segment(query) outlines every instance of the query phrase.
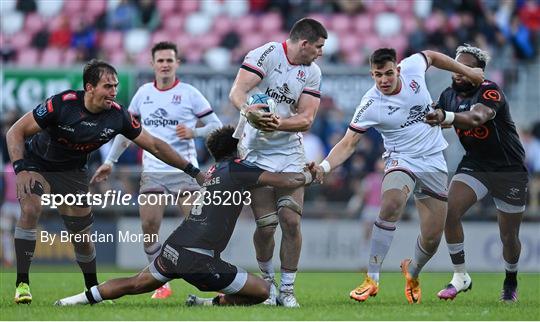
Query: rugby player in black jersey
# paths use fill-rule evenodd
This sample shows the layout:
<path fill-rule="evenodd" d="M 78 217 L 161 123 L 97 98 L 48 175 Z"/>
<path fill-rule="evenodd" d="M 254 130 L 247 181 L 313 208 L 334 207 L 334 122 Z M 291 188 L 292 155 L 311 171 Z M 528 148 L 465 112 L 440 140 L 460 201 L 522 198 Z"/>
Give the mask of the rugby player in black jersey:
<path fill-rule="evenodd" d="M 115 299 L 125 295 L 141 294 L 152 291 L 171 280 L 180 278 L 195 286 L 202 291 L 218 291 L 222 293 L 213 298 L 200 298 L 190 295 L 187 301 L 187 305 L 249 305 L 264 302 L 269 296 L 270 284 L 264 280 L 222 260 L 219 255 L 227 246 L 243 206 L 251 201 L 250 189 L 259 186 L 268 186 L 293 189 L 310 183 L 315 173 L 312 165 L 301 173 L 276 173 L 265 171 L 252 164 L 237 157 L 237 139 L 233 138 L 234 128 L 229 126 L 216 130 L 208 137 L 206 146 L 217 163 L 207 172 L 201 193 L 203 200 L 193 207 L 190 214 L 168 238 L 162 247 L 160 255 L 147 267 L 136 275 L 128 278 L 113 279 L 92 288 L 88 291 L 59 300 L 55 304 L 61 306 L 98 303 L 106 299 Z M 285 195 L 278 202 L 278 208 L 287 206 L 294 201 Z M 225 202 L 228 195 L 234 196 Z"/>
<path fill-rule="evenodd" d="M 170 148 L 168 144 L 152 136 L 142 129 L 139 121 L 114 101 L 117 94 L 118 82 L 117 73 L 113 66 L 101 61 L 93 60 L 84 66 L 83 77 L 84 91 L 69 90 L 50 97 L 32 111 L 26 114 L 11 127 L 6 136 L 9 154 L 17 176 L 17 195 L 23 213 L 17 223 L 14 236 L 17 261 L 17 271 L 15 303 L 30 303 L 32 299 L 29 286 L 29 270 L 36 243 L 36 226 L 42 210 L 41 198 L 42 194 L 77 195 L 87 195 L 89 179 L 86 165 L 89 153 L 97 149 L 118 134 L 122 134 L 163 161 L 184 171 L 202 182 L 203 176 L 200 171 Z M 94 219 L 87 199 L 85 202 L 71 206 L 62 204 L 58 208 L 67 229 L 71 234 L 79 234 L 80 238 L 72 238 L 76 259 L 83 273 L 87 290 L 98 283 L 96 273 L 95 248 L 88 235 Z"/>
<path fill-rule="evenodd" d="M 464 236 L 461 218 L 475 203 L 490 193 L 498 211 L 498 220 L 506 273 L 500 300 L 507 302 L 517 302 L 517 272 L 521 246 L 519 238 L 519 229 L 526 203 L 528 175 L 524 162 L 524 150 L 511 117 L 509 105 L 504 94 L 495 82 L 487 80 L 475 87 L 466 76 L 453 74 L 451 87 L 447 88 L 440 96 L 437 109 L 426 116 L 426 122 L 432 124 L 453 125 L 466 153 L 458 167 L 456 174 L 452 179 L 448 195 L 448 210 L 445 229 L 445 236 L 454 269 L 454 275 L 447 287 L 438 293 L 440 299 L 454 299 L 461 291 L 466 291 L 472 287 L 472 281 L 465 269 Z M 486 52 L 478 48 L 466 45 L 458 47 L 456 54 L 456 60 L 468 66 L 484 69 L 490 57 Z"/>

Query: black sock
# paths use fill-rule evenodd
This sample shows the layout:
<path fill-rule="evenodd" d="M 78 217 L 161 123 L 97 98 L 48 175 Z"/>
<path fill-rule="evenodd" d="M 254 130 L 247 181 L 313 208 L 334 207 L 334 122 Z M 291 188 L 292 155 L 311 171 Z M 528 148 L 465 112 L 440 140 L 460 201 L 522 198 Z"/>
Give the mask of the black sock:
<path fill-rule="evenodd" d="M 217 295 L 217 296 L 213 298 L 212 303 L 213 305 L 218 306 L 220 305 L 220 301 L 221 295 Z"/>
<path fill-rule="evenodd" d="M 34 253 L 36 244 L 36 240 L 31 240 L 15 238 L 14 240 L 16 255 L 17 268 L 17 272 L 16 287 L 22 282 L 29 284 L 29 271 L 31 263 Z"/>
<path fill-rule="evenodd" d="M 462 250 L 457 253 L 453 254 L 450 254 L 451 260 L 454 265 L 464 264 L 465 262 L 465 255 L 464 250 Z"/>
<path fill-rule="evenodd" d="M 504 287 L 510 287 L 514 288 L 517 287 L 517 271 L 515 272 L 510 272 L 506 270 L 506 276 L 504 282 Z"/>
<path fill-rule="evenodd" d="M 99 284 L 97 279 L 96 266 L 96 260 L 95 257 L 92 261 L 88 262 L 83 262 L 77 261 L 83 273 L 86 288 L 89 290 L 91 287 Z"/>

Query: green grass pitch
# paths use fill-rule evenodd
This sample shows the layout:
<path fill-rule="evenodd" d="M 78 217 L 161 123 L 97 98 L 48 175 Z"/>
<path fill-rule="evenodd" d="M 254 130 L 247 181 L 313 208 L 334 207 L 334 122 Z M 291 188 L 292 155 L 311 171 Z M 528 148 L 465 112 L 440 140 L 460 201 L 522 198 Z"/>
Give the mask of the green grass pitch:
<path fill-rule="evenodd" d="M 523 273 L 519 275 L 519 302 L 512 304 L 499 303 L 498 298 L 504 275 L 500 273 L 471 273 L 474 282 L 472 291 L 461 294 L 453 301 L 441 301 L 436 296 L 437 291 L 446 284 L 451 276 L 451 273 L 424 273 L 421 277 L 421 282 L 423 295 L 421 304 L 413 305 L 408 304 L 404 296 L 404 281 L 400 273 L 383 273 L 379 294 L 362 304 L 349 299 L 348 292 L 361 281 L 362 275 L 358 273 L 299 273 L 297 278 L 296 293 L 302 308 L 296 309 L 260 306 L 248 307 L 186 307 L 184 301 L 189 293 L 193 293 L 210 297 L 213 293 L 203 293 L 181 280 L 172 281 L 174 293 L 171 298 L 164 300 L 150 300 L 150 293 L 136 296 L 127 296 L 116 300 L 114 304 L 103 304 L 92 306 L 70 307 L 55 307 L 51 304 L 57 299 L 75 294 L 83 290 L 82 274 L 73 272 L 57 273 L 31 273 L 31 289 L 34 299 L 32 305 L 15 305 L 13 301 L 15 274 L 11 271 L 2 271 L 0 275 L 0 320 L 7 320 L 540 320 L 540 274 L 527 274 Z M 113 273 L 99 273 L 100 280 L 117 277 L 129 276 L 130 273 L 117 271 Z M 34 266 L 32 271 L 39 271 Z"/>

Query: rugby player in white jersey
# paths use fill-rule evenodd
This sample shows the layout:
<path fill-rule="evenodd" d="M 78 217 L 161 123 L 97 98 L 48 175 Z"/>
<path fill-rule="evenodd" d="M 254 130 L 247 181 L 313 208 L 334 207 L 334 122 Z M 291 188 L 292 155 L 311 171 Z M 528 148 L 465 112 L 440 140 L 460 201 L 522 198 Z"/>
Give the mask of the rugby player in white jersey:
<path fill-rule="evenodd" d="M 222 126 L 221 122 L 213 111 L 208 101 L 196 88 L 186 83 L 181 82 L 176 76 L 176 72 L 179 66 L 178 51 L 176 45 L 170 42 L 159 42 L 152 49 L 152 65 L 155 76 L 154 82 L 147 83 L 141 86 L 132 99 L 128 110 L 134 115 L 140 116 L 142 125 L 147 131 L 171 145 L 173 149 L 198 168 L 194 137 L 205 137 L 214 130 Z M 183 203 L 190 195 L 181 193 L 199 190 L 199 186 L 193 178 L 183 172 L 164 163 L 145 150 L 143 157 L 143 172 L 141 176 L 140 189 L 140 194 L 157 194 L 168 193 L 176 195 L 180 192 L 179 204 L 184 215 L 188 215 L 191 207 L 188 203 Z M 139 207 L 143 234 L 158 234 L 166 204 L 150 205 L 141 204 Z M 115 139 L 105 162 L 96 172 L 92 180 L 98 182 L 103 180 L 111 173 L 113 164 L 125 150 L 131 142 L 119 134 Z M 144 243 L 144 250 L 150 263 L 158 255 L 161 248 L 161 243 L 153 241 Z M 168 282 L 154 292 L 152 298 L 160 299 L 169 297 L 172 293 L 170 286 Z M 197 120 L 202 122 L 204 126 L 196 128 Z"/>
<path fill-rule="evenodd" d="M 320 103 L 320 93 L 321 71 L 314 61 L 321 56 L 327 33 L 324 27 L 316 20 L 305 18 L 296 22 L 292 28 L 288 39 L 282 43 L 271 42 L 249 52 L 245 58 L 235 80 L 230 93 L 231 102 L 242 114 L 235 136 L 240 138 L 239 149 L 240 155 L 264 170 L 275 172 L 299 172 L 306 166 L 301 132 L 307 131 L 311 127 Z M 264 279 L 272 283 L 271 296 L 265 303 L 273 305 L 278 304 L 288 307 L 295 307 L 299 306 L 294 295 L 294 284 L 301 248 L 301 240 L 300 222 L 303 206 L 304 188 L 282 189 L 263 187 L 252 191 L 253 200 L 252 207 L 257 226 L 254 236 L 254 241 L 257 259 Z M 275 289 L 272 257 L 274 249 L 274 234 L 279 221 L 281 227 L 282 237 L 280 253 L 281 267 L 281 283 L 278 296 Z M 259 104 L 248 106 L 246 100 L 255 93 L 264 93 L 273 98 L 277 104 L 275 113 L 256 113 L 263 105 Z"/>
<path fill-rule="evenodd" d="M 420 234 L 415 245 L 414 258 L 401 261 L 401 268 L 406 280 L 405 294 L 409 303 L 419 303 L 421 298 L 421 291 L 418 278 L 420 271 L 437 250 L 444 228 L 447 204 L 447 167 L 442 151 L 448 146 L 439 126 L 431 126 L 423 122 L 426 114 L 432 110 L 432 100 L 425 81 L 425 71 L 432 65 L 438 68 L 465 75 L 477 84 L 483 82 L 483 71 L 479 68 L 472 68 L 457 62 L 443 54 L 427 50 L 408 57 L 397 64 L 395 49 L 382 48 L 375 51 L 370 58 L 371 75 L 376 83 L 363 97 L 344 137 L 336 145 L 319 167 L 318 179 L 322 180 L 323 174 L 340 165 L 352 155 L 363 133 L 372 127 L 381 133 L 384 143 L 385 174 L 382 185 L 382 203 L 380 212 L 373 227 L 367 276 L 361 285 L 350 292 L 350 297 L 361 302 L 377 294 L 379 287 L 379 273 L 384 259 L 390 247 L 396 228 L 396 222 L 400 219 L 408 198 L 413 194 L 420 218 Z"/>

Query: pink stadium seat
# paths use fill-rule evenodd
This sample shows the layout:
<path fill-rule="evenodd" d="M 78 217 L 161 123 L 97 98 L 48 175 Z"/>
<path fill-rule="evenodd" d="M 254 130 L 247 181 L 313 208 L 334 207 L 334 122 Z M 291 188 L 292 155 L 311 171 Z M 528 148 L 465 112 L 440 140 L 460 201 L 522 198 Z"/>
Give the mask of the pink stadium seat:
<path fill-rule="evenodd" d="M 135 64 L 140 67 L 145 67 L 150 66 L 151 60 L 151 58 L 150 49 L 143 51 L 136 56 L 135 59 Z"/>
<path fill-rule="evenodd" d="M 257 21 L 258 18 L 252 15 L 247 15 L 239 19 L 237 19 L 234 23 L 234 28 L 236 32 L 240 35 L 251 34 L 256 33 Z"/>
<path fill-rule="evenodd" d="M 158 0 L 156 3 L 156 7 L 162 17 L 166 16 L 175 11 L 176 7 L 176 1 L 170 0 Z"/>
<path fill-rule="evenodd" d="M 17 65 L 23 67 L 27 67 L 36 66 L 38 62 L 39 57 L 39 53 L 36 49 L 29 47 L 22 49 L 18 51 L 17 60 Z"/>
<path fill-rule="evenodd" d="M 363 47 L 367 49 L 370 53 L 371 52 L 381 47 L 382 47 L 382 43 L 378 36 L 376 35 L 370 35 L 364 38 L 363 39 Z"/>
<path fill-rule="evenodd" d="M 227 16 L 223 15 L 214 18 L 213 33 L 220 35 L 220 36 L 225 34 L 232 30 L 234 25 L 233 21 Z"/>
<path fill-rule="evenodd" d="M 114 51 L 109 54 L 108 59 L 109 63 L 110 63 L 115 66 L 124 64 L 126 60 L 126 56 L 124 52 L 122 51 Z"/>
<path fill-rule="evenodd" d="M 371 16 L 367 14 L 362 14 L 354 16 L 352 24 L 354 29 L 361 37 L 371 33 L 373 29 L 372 28 L 373 21 Z"/>
<path fill-rule="evenodd" d="M 78 14 L 82 12 L 86 9 L 86 7 L 85 3 L 87 2 L 91 2 L 93 1 L 75 0 L 69 0 L 64 2 L 63 13 L 69 15 Z"/>
<path fill-rule="evenodd" d="M 351 20 L 349 16 L 342 14 L 337 14 L 333 16 L 332 17 L 330 21 L 330 29 L 339 34 L 348 33 L 351 28 Z"/>
<path fill-rule="evenodd" d="M 387 5 L 385 1 L 377 0 L 372 0 L 371 3 L 371 5 L 369 7 L 369 11 L 375 14 L 377 14 L 383 12 L 387 10 Z"/>
<path fill-rule="evenodd" d="M 70 66 L 74 64 L 76 60 L 77 56 L 77 52 L 75 49 L 71 48 L 70 48 L 66 50 L 65 51 L 63 59 L 63 65 L 68 66 Z"/>
<path fill-rule="evenodd" d="M 346 62 L 354 66 L 359 66 L 365 63 L 366 57 L 360 50 L 352 52 L 351 52 L 346 55 Z"/>
<path fill-rule="evenodd" d="M 175 37 L 175 42 L 182 53 L 184 53 L 189 50 L 193 47 L 195 47 L 195 44 L 193 38 L 189 35 L 185 33 L 181 33 Z"/>
<path fill-rule="evenodd" d="M 184 28 L 184 16 L 183 16 L 179 14 L 173 14 L 175 15 L 170 15 L 166 17 L 163 21 L 163 30 L 167 31 L 167 32 L 172 34 L 176 34 L 180 32 L 183 32 Z"/>
<path fill-rule="evenodd" d="M 358 34 L 354 34 L 350 34 L 342 35 L 338 38 L 340 39 L 339 46 L 341 51 L 347 53 L 359 51 L 361 50 L 361 39 Z"/>
<path fill-rule="evenodd" d="M 199 8 L 199 1 L 197 0 L 183 0 L 178 2 L 179 10 L 180 12 L 185 13 L 189 13 L 197 11 Z"/>
<path fill-rule="evenodd" d="M 243 36 L 241 41 L 242 45 L 242 47 L 248 49 L 246 50 L 251 50 L 264 44 L 265 43 L 265 39 L 262 35 L 257 33 L 252 33 L 254 34 L 247 34 Z"/>
<path fill-rule="evenodd" d="M 276 12 L 272 12 L 262 16 L 259 20 L 259 28 L 263 34 L 271 34 L 280 31 L 282 26 L 282 19 L 280 14 Z"/>
<path fill-rule="evenodd" d="M 308 17 L 316 20 L 320 22 L 324 26 L 328 27 L 329 17 L 329 16 L 325 14 L 315 13 L 311 13 Z"/>
<path fill-rule="evenodd" d="M 397 1 L 392 5 L 390 7 L 392 10 L 402 17 L 405 15 L 411 14 L 414 5 L 414 1 L 408 0 L 399 0 L 401 1 Z"/>
<path fill-rule="evenodd" d="M 107 52 L 118 51 L 123 51 L 122 47 L 123 43 L 123 36 L 122 32 L 118 31 L 105 31 L 101 36 L 101 48 Z"/>
<path fill-rule="evenodd" d="M 40 65 L 43 67 L 47 68 L 52 67 L 56 67 L 60 66 L 63 62 L 62 56 L 62 52 L 59 49 L 55 48 L 47 48 L 43 50 L 41 57 Z"/>
<path fill-rule="evenodd" d="M 403 31 L 407 34 L 409 34 L 416 29 L 418 25 L 416 19 L 416 18 L 413 14 L 409 14 L 402 17 L 402 25 Z"/>
<path fill-rule="evenodd" d="M 220 39 L 219 35 L 211 33 L 208 33 L 201 36 L 194 38 L 193 42 L 195 46 L 204 50 L 206 50 L 210 48 L 218 46 L 219 43 L 221 39 Z"/>
<path fill-rule="evenodd" d="M 10 41 L 10 43 L 14 48 L 14 49 L 18 51 L 20 50 L 24 50 L 24 48 L 30 45 L 32 39 L 31 35 L 25 32 L 19 32 L 9 37 Z M 0 37 L 3 38 L 9 38 L 7 37 Z"/>
<path fill-rule="evenodd" d="M 169 32 L 161 29 L 161 30 L 156 31 L 152 34 L 151 39 L 151 45 L 164 41 L 173 41 L 173 38 Z"/>
<path fill-rule="evenodd" d="M 32 35 L 39 31 L 43 29 L 45 25 L 45 23 L 43 19 L 39 14 L 35 13 L 31 13 L 26 16 L 26 19 L 24 28 L 25 32 L 32 34 Z"/>
<path fill-rule="evenodd" d="M 191 63 L 197 63 L 201 61 L 203 55 L 203 51 L 201 49 L 195 48 L 190 48 L 184 51 L 183 50 L 185 60 L 186 60 Z"/>
<path fill-rule="evenodd" d="M 85 13 L 94 18 L 95 18 L 105 12 L 106 6 L 106 1 L 104 0 L 92 0 L 90 1 L 85 1 L 86 3 L 86 9 Z"/>

